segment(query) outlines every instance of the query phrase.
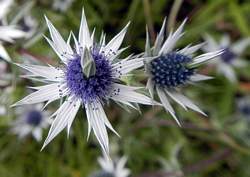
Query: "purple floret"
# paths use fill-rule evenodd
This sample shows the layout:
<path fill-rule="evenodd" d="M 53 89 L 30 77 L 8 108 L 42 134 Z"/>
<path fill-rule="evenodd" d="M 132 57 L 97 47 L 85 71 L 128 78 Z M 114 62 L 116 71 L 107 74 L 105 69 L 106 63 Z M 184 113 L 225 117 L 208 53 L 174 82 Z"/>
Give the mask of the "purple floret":
<path fill-rule="evenodd" d="M 76 97 L 81 98 L 84 103 L 95 100 L 96 99 L 102 99 L 106 97 L 109 92 L 111 88 L 112 80 L 112 68 L 110 63 L 103 54 L 100 54 L 97 50 L 93 50 L 92 53 L 92 57 L 94 58 L 96 67 L 96 73 L 95 75 L 88 78 L 86 78 L 82 71 L 81 62 L 81 56 L 77 55 L 69 62 L 67 67 L 66 70 L 66 79 L 67 85 L 71 92 L 71 93 L 75 95 Z"/>

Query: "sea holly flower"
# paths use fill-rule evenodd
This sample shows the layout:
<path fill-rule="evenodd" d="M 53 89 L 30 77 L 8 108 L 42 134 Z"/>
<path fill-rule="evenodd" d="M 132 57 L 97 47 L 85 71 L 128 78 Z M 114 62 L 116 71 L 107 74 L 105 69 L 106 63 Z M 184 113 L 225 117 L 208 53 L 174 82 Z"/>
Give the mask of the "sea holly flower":
<path fill-rule="evenodd" d="M 147 38 L 145 48 L 145 56 L 149 56 L 154 58 L 145 59 L 145 67 L 146 73 L 148 77 L 147 87 L 149 91 L 152 98 L 154 95 L 154 91 L 156 90 L 160 100 L 167 112 L 169 112 L 176 121 L 180 125 L 174 110 L 169 101 L 170 98 L 176 102 L 180 105 L 186 110 L 189 108 L 204 115 L 206 114 L 189 99 L 181 93 L 181 88 L 187 85 L 191 82 L 196 82 L 209 79 L 211 78 L 197 73 L 197 66 L 213 58 L 222 54 L 222 50 L 215 51 L 207 53 L 194 57 L 194 53 L 201 48 L 203 44 L 199 44 L 194 46 L 189 45 L 182 49 L 174 50 L 174 48 L 177 42 L 184 34 L 182 31 L 186 20 L 183 22 L 175 32 L 170 32 L 166 40 L 164 42 L 164 38 L 165 24 L 166 20 L 164 20 L 162 27 L 158 36 L 157 37 L 153 47 L 151 49 L 150 44 L 149 35 L 147 31 Z"/>
<path fill-rule="evenodd" d="M 51 123 L 51 119 L 48 118 L 51 112 L 47 111 L 42 111 L 43 107 L 43 104 L 38 104 L 34 106 L 30 106 L 20 107 L 16 108 L 16 115 L 19 117 L 12 123 L 12 127 L 11 132 L 17 135 L 21 139 L 22 139 L 30 135 L 32 135 L 38 142 L 42 140 L 42 133 L 43 129 L 48 127 Z"/>
<path fill-rule="evenodd" d="M 46 20 L 52 40 L 45 37 L 60 59 L 63 64 L 61 67 L 45 66 L 22 64 L 17 65 L 31 72 L 29 78 L 39 80 L 47 85 L 38 87 L 34 87 L 37 91 L 27 96 L 14 105 L 33 104 L 47 101 L 48 104 L 56 100 L 66 98 L 63 103 L 55 113 L 51 117 L 55 118 L 50 129 L 48 136 L 44 143 L 43 148 L 65 128 L 67 127 L 67 132 L 69 133 L 71 125 L 81 105 L 85 108 L 89 127 L 88 132 L 88 138 L 92 129 L 106 156 L 109 152 L 109 145 L 108 134 L 106 128 L 107 127 L 116 134 L 119 135 L 113 128 L 106 115 L 103 108 L 104 104 L 109 100 L 135 108 L 137 103 L 149 105 L 156 103 L 150 98 L 136 91 L 142 87 L 133 87 L 122 84 L 121 77 L 126 75 L 133 70 L 143 66 L 143 62 L 144 58 L 134 58 L 130 56 L 122 60 L 118 60 L 119 56 L 126 48 L 119 49 L 123 40 L 129 24 L 126 25 L 110 42 L 106 44 L 104 34 L 102 35 L 99 43 L 94 43 L 94 32 L 90 35 L 85 15 L 83 10 L 78 40 L 72 32 L 66 43 L 57 30 L 46 17 Z M 70 42 L 72 36 L 75 44 L 75 49 L 71 49 Z"/>
<path fill-rule="evenodd" d="M 228 35 L 224 35 L 219 42 L 215 42 L 217 41 L 211 36 L 207 34 L 205 37 L 207 44 L 203 48 L 204 51 L 209 52 L 221 49 L 225 49 L 222 55 L 218 56 L 218 59 L 211 61 L 211 65 L 215 66 L 218 72 L 219 73 L 223 74 L 228 80 L 232 82 L 236 82 L 237 80 L 236 74 L 234 70 L 234 68 L 240 68 L 246 66 L 246 63 L 241 57 L 244 51 L 250 44 L 250 38 L 241 39 L 241 40 L 234 42 L 236 43 L 231 43 L 230 39 Z"/>
<path fill-rule="evenodd" d="M 14 43 L 15 39 L 17 39 L 22 38 L 26 36 L 26 33 L 18 28 L 16 25 L 9 25 L 6 20 L 6 17 L 10 9 L 10 7 L 13 3 L 13 0 L 1 0 L 0 3 L 0 10 L 1 8 L 0 17 L 0 54 L 0 58 L 9 61 L 11 60 L 10 57 L 7 52 L 3 46 L 3 42 L 5 42 Z"/>
<path fill-rule="evenodd" d="M 127 158 L 125 157 L 120 158 L 117 162 L 113 162 L 113 161 L 107 158 L 98 158 L 98 161 L 102 168 L 102 170 L 92 175 L 91 177 L 128 177 L 130 174 L 130 170 L 126 168 L 125 167 L 126 161 L 127 163 Z"/>

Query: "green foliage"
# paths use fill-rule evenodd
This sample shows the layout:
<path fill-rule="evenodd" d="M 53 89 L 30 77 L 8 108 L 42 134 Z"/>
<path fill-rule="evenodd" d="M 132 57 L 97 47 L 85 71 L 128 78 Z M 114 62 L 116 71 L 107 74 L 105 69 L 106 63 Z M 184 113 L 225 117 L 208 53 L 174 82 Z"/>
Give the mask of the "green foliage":
<path fill-rule="evenodd" d="M 244 95 L 249 94 L 250 88 L 245 89 L 242 84 L 250 84 L 250 66 L 236 72 L 240 79 L 239 83 L 233 84 L 220 75 L 216 75 L 214 71 L 208 72 L 216 78 L 214 80 L 203 82 L 195 88 L 190 86 L 187 93 L 194 100 L 209 114 L 207 118 L 193 112 L 186 112 L 177 105 L 174 106 L 184 127 L 178 127 L 169 114 L 162 109 L 146 107 L 141 107 L 142 114 L 133 111 L 129 113 L 111 103 L 107 114 L 113 126 L 121 136 L 120 139 L 110 132 L 111 150 L 111 155 L 126 155 L 128 159 L 128 165 L 134 177 L 158 177 L 156 172 L 166 172 L 165 176 L 208 177 L 224 177 L 232 176 L 245 177 L 250 176 L 249 168 L 250 160 L 250 123 L 236 114 L 236 95 Z M 0 125 L 0 177 L 32 177 L 36 176 L 43 177 L 85 177 L 99 169 L 96 158 L 102 154 L 93 135 L 87 142 L 87 124 L 86 115 L 80 110 L 72 126 L 72 135 L 67 139 L 66 133 L 62 133 L 40 153 L 41 144 L 31 138 L 21 141 L 15 136 L 10 133 L 9 124 L 15 118 L 13 113 L 1 118 Z M 71 30 L 77 35 L 80 22 L 82 5 L 84 5 L 90 28 L 96 27 L 96 33 L 99 37 L 103 29 L 107 34 L 107 41 L 116 34 L 128 21 L 132 22 L 123 44 L 131 47 L 123 53 L 124 57 L 131 52 L 138 53 L 143 52 L 145 44 L 145 26 L 147 22 L 152 41 L 159 30 L 164 17 L 169 17 L 173 1 L 167 0 L 130 0 L 126 1 L 106 0 L 95 0 L 89 1 L 75 0 L 70 8 L 65 12 L 60 12 L 52 9 L 52 0 L 36 0 L 30 14 L 38 20 L 41 31 L 45 25 L 44 14 L 50 18 L 66 39 Z M 218 39 L 226 32 L 235 40 L 250 36 L 250 17 L 249 13 L 250 1 L 224 0 L 207 0 L 201 1 L 195 0 L 183 1 L 180 8 L 173 28 L 182 22 L 185 17 L 189 18 L 186 27 L 185 37 L 178 43 L 180 47 L 190 43 L 194 44 L 203 41 L 202 37 L 207 33 Z M 45 63 L 57 63 L 57 56 L 42 37 L 35 44 L 24 48 Z M 37 85 L 27 80 L 19 78 L 20 70 L 12 64 L 9 69 L 17 76 L 13 79 L 15 89 L 11 96 L 12 103 L 27 94 L 25 87 Z M 18 41 L 17 47 L 8 49 L 15 62 L 21 62 L 18 56 L 23 48 L 23 41 Z M 124 78 L 126 82 L 137 85 L 145 84 L 145 77 L 135 72 L 135 78 Z M 249 62 L 250 53 L 248 49 L 244 54 L 245 61 Z M 50 109 L 55 110 L 58 104 L 50 104 Z M 22 4 L 26 1 L 19 0 L 17 4 Z M 44 140 L 47 132 L 44 132 Z"/>

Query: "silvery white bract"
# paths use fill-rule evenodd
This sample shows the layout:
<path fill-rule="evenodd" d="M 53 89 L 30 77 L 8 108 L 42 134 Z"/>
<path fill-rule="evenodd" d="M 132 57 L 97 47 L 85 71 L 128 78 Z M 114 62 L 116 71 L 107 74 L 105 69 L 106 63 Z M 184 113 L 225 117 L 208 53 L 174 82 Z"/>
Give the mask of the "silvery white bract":
<path fill-rule="evenodd" d="M 234 67 L 242 67 L 246 66 L 246 62 L 241 58 L 241 56 L 246 48 L 250 45 L 250 38 L 248 38 L 242 39 L 234 43 L 231 43 L 228 35 L 224 35 L 219 42 L 215 42 L 217 41 L 211 36 L 206 34 L 205 38 L 207 43 L 203 48 L 204 51 L 209 52 L 221 49 L 224 49 L 224 53 L 222 55 L 218 56 L 218 59 L 212 61 L 211 64 L 216 67 L 218 72 L 224 75 L 228 80 L 232 82 L 236 82 L 237 80 L 236 74 L 234 70 Z"/>
<path fill-rule="evenodd" d="M 12 0 L 1 0 L 0 3 L 0 10 L 1 8 L 0 17 L 1 24 L 0 27 L 0 58 L 2 58 L 8 61 L 10 61 L 10 57 L 4 47 L 2 43 L 5 42 L 14 43 L 15 38 L 16 39 L 25 37 L 26 33 L 18 28 L 16 25 L 9 25 L 6 20 L 6 16 L 10 9 L 10 6 L 15 2 Z"/>
<path fill-rule="evenodd" d="M 58 11 L 64 12 L 68 10 L 72 4 L 74 0 L 54 0 L 53 3 L 53 8 L 56 10 L 60 10 Z"/>
<path fill-rule="evenodd" d="M 50 112 L 46 111 L 42 111 L 43 106 L 42 104 L 38 104 L 34 106 L 30 106 L 18 107 L 15 111 L 17 116 L 17 120 L 15 120 L 12 124 L 11 132 L 17 135 L 21 139 L 22 139 L 30 135 L 32 135 L 37 141 L 41 141 L 42 139 L 42 133 L 43 129 L 48 127 L 51 123 L 51 119 L 49 119 Z"/>
<path fill-rule="evenodd" d="M 83 10 L 78 40 L 72 32 L 66 43 L 61 35 L 47 18 L 46 19 L 52 40 L 45 37 L 60 59 L 64 66 L 58 67 L 22 64 L 17 64 L 32 73 L 28 77 L 45 83 L 46 85 L 33 88 L 37 91 L 16 102 L 15 106 L 26 104 L 33 104 L 47 101 L 47 104 L 59 99 L 65 102 L 60 107 L 51 117 L 55 118 L 50 129 L 48 136 L 45 141 L 43 148 L 65 128 L 67 127 L 67 132 L 69 133 L 71 125 L 81 105 L 85 107 L 88 123 L 88 138 L 92 129 L 106 156 L 109 152 L 109 141 L 106 127 L 118 135 L 111 125 L 104 111 L 103 106 L 108 100 L 112 100 L 120 104 L 123 104 L 135 108 L 137 103 L 149 105 L 156 104 L 151 98 L 137 92 L 140 87 L 134 87 L 123 85 L 120 80 L 121 76 L 126 76 L 129 72 L 142 66 L 144 58 L 133 58 L 130 56 L 122 60 L 118 60 L 119 56 L 126 48 L 119 49 L 127 30 L 128 25 L 109 42 L 106 45 L 104 33 L 101 37 L 99 44 L 94 42 L 94 32 L 90 35 L 85 15 Z M 73 37 L 75 46 L 72 48 L 69 41 Z"/>
<path fill-rule="evenodd" d="M 211 52 L 196 56 L 193 54 L 200 49 L 204 43 L 193 46 L 189 45 L 182 49 L 174 50 L 176 44 L 180 38 L 184 35 L 183 28 L 186 20 L 182 23 L 176 31 L 169 34 L 165 41 L 164 40 L 165 26 L 166 20 L 165 18 L 161 29 L 152 48 L 151 49 L 150 44 L 149 35 L 147 31 L 147 38 L 145 48 L 145 56 L 150 56 L 155 58 L 151 59 L 145 59 L 145 69 L 148 76 L 147 89 L 148 87 L 151 97 L 153 98 L 155 89 L 166 111 L 172 115 L 179 125 L 180 124 L 177 118 L 174 110 L 169 101 L 170 98 L 180 105 L 186 110 L 189 108 L 202 114 L 205 115 L 193 102 L 181 93 L 181 87 L 191 82 L 196 82 L 209 79 L 212 77 L 205 76 L 197 73 L 196 71 L 196 67 L 209 60 L 213 58 L 222 54 L 221 50 Z"/>
<path fill-rule="evenodd" d="M 126 168 L 125 167 L 127 160 L 127 158 L 125 157 L 123 157 L 116 162 L 113 162 L 113 161 L 109 159 L 104 157 L 105 158 L 98 158 L 98 161 L 102 169 L 103 170 L 97 173 L 90 177 L 128 177 L 130 174 L 130 170 Z"/>

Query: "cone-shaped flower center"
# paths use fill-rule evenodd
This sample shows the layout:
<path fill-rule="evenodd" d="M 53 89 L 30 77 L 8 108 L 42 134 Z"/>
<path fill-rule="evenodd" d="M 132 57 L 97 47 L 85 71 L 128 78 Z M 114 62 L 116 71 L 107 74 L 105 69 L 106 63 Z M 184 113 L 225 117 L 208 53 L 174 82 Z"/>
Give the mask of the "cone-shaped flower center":
<path fill-rule="evenodd" d="M 191 58 L 187 56 L 174 52 L 164 55 L 160 56 L 152 61 L 151 64 L 151 72 L 153 80 L 157 86 L 162 87 L 172 88 L 187 83 L 185 82 L 189 80 L 190 76 L 194 74 L 194 69 L 191 69 L 187 67 L 187 63 L 191 62 Z"/>
<path fill-rule="evenodd" d="M 41 122 L 43 117 L 42 116 L 41 112 L 36 110 L 31 110 L 33 111 L 28 112 L 26 119 L 27 123 L 30 125 L 34 126 L 38 126 Z"/>
<path fill-rule="evenodd" d="M 66 70 L 66 79 L 67 85 L 71 92 L 73 94 L 77 97 L 82 99 L 83 102 L 88 102 L 98 98 L 100 99 L 105 98 L 111 88 L 112 80 L 112 68 L 110 63 L 103 54 L 99 53 L 99 51 L 93 50 L 92 50 L 91 54 L 95 62 L 96 71 L 94 76 L 87 78 L 84 74 L 82 70 L 81 62 L 81 58 L 79 55 L 75 55 L 75 57 L 69 62 L 67 67 Z"/>
<path fill-rule="evenodd" d="M 101 171 L 97 173 L 90 177 L 116 177 L 111 173 L 103 171 Z"/>
<path fill-rule="evenodd" d="M 236 58 L 236 54 L 228 48 L 225 48 L 223 53 L 222 53 L 221 57 L 223 61 L 224 62 L 229 64 Z"/>

